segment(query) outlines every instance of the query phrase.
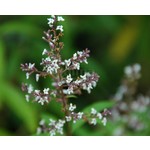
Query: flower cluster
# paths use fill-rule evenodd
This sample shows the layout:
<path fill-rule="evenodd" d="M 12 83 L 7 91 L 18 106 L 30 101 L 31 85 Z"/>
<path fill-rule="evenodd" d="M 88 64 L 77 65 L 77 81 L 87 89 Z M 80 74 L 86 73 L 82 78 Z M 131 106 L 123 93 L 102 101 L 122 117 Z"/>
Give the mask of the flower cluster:
<path fill-rule="evenodd" d="M 83 113 L 85 112 L 80 112 L 76 113 L 74 110 L 76 109 L 76 105 L 73 105 L 71 102 L 68 108 L 68 114 L 63 120 L 59 119 L 58 121 L 51 119 L 49 121 L 48 127 L 46 126 L 45 121 L 42 120 L 39 124 L 40 125 L 37 129 L 37 134 L 44 133 L 50 132 L 48 133 L 52 136 L 57 134 L 61 134 L 61 136 L 64 132 L 63 129 L 64 125 L 68 122 L 71 122 L 76 123 L 76 121 L 81 120 L 83 120 L 87 122 L 92 125 L 96 125 L 97 123 L 98 118 L 102 123 L 105 127 L 106 126 L 107 120 L 106 116 L 111 114 L 109 110 L 105 109 L 104 111 L 100 113 L 101 112 L 97 112 L 97 110 L 93 108 L 91 108 L 91 112 L 89 114 Z"/>
<path fill-rule="evenodd" d="M 93 113 L 94 107 L 92 110 L 91 114 L 87 115 L 82 112 L 75 113 L 74 110 L 77 107 L 71 104 L 68 104 L 68 95 L 73 94 L 81 94 L 82 90 L 86 90 L 89 94 L 96 85 L 99 79 L 99 75 L 93 72 L 93 73 L 86 72 L 83 74 L 76 77 L 72 77 L 70 73 L 66 75 L 67 72 L 73 70 L 80 70 L 80 63 L 84 63 L 88 64 L 87 59 L 89 56 L 90 50 L 86 49 L 82 51 L 77 51 L 71 58 L 63 60 L 60 53 L 64 46 L 63 42 L 60 42 L 60 39 L 63 35 L 64 30 L 62 25 L 59 23 L 64 21 L 64 18 L 60 16 L 51 16 L 48 20 L 49 30 L 46 32 L 44 32 L 45 37 L 41 37 L 49 44 L 49 49 L 44 48 L 42 55 L 43 57 L 40 64 L 42 67 L 42 72 L 36 68 L 34 63 L 25 64 L 21 64 L 21 69 L 26 72 L 26 80 L 33 74 L 35 74 L 35 79 L 37 83 L 41 77 L 51 77 L 52 81 L 53 88 L 45 88 L 42 90 L 34 89 L 31 84 L 22 84 L 22 90 L 26 93 L 25 97 L 27 101 L 32 100 L 39 103 L 43 105 L 50 102 L 53 96 L 56 101 L 61 103 L 63 110 L 65 114 L 64 119 L 60 119 L 57 121 L 50 119 L 49 127 L 46 127 L 44 123 L 40 123 L 41 129 L 39 127 L 37 132 L 41 131 L 45 131 L 50 133 L 50 135 L 54 135 L 58 133 L 63 135 L 63 126 L 72 120 L 75 124 L 77 120 L 82 119 L 86 121 L 90 124 L 96 125 L 97 121 L 96 121 L 98 117 L 105 126 L 107 121 L 105 116 L 106 110 L 103 116 L 103 114 L 96 112 L 95 114 Z"/>
<path fill-rule="evenodd" d="M 124 127 L 126 126 L 128 128 L 137 131 L 141 131 L 146 127 L 142 121 L 141 118 L 138 117 L 138 114 L 142 114 L 143 113 L 148 112 L 148 108 L 150 105 L 150 97 L 146 95 L 145 97 L 143 94 L 137 94 L 138 82 L 141 76 L 141 68 L 140 64 L 133 64 L 135 65 L 125 67 L 124 71 L 125 75 L 124 79 L 123 79 L 122 83 L 118 89 L 114 97 L 114 100 L 117 101 L 117 105 L 112 109 L 112 117 L 113 121 L 118 122 L 122 122 L 124 123 Z M 114 135 L 122 135 L 126 133 L 124 133 L 124 129 L 125 128 L 119 127 L 114 131 Z"/>

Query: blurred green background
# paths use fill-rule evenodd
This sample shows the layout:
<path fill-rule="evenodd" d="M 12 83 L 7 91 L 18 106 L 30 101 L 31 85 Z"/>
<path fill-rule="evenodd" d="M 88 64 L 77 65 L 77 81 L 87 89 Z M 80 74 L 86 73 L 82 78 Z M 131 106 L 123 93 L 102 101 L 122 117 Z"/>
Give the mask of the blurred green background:
<path fill-rule="evenodd" d="M 83 69 L 97 72 L 101 76 L 97 86 L 90 95 L 84 91 L 82 95 L 75 99 L 71 99 L 71 102 L 77 104 L 79 110 L 83 109 L 84 107 L 99 101 L 109 102 L 112 95 L 114 95 L 118 87 L 123 76 L 123 70 L 126 65 L 136 63 L 140 63 L 142 67 L 142 77 L 139 84 L 138 92 L 145 94 L 150 90 L 149 86 L 150 84 L 150 16 L 62 16 L 66 19 L 63 23 L 64 29 L 64 34 L 63 41 L 65 46 L 62 52 L 63 59 L 71 57 L 74 52 L 88 48 L 91 50 L 91 56 L 89 59 L 89 65 L 82 65 Z M 0 16 L 0 135 L 35 135 L 38 124 L 43 115 L 52 115 L 56 117 L 61 117 L 60 106 L 53 101 L 48 105 L 44 106 L 31 102 L 27 103 L 25 100 L 24 94 L 21 90 L 21 83 L 26 82 L 25 75 L 20 69 L 20 64 L 27 62 L 35 63 L 40 69 L 41 55 L 44 48 L 49 48 L 46 42 L 42 40 L 43 32 L 48 30 L 47 18 L 50 16 Z M 74 135 L 111 135 L 117 126 L 113 126 L 108 124 L 107 127 L 83 127 Z M 50 85 L 51 83 L 45 78 L 38 83 L 34 82 L 34 77 L 28 81 L 36 87 L 41 89 Z M 150 127 L 146 129 L 145 135 L 150 135 Z M 130 135 L 137 135 L 137 133 L 131 131 Z M 150 123 L 150 120 L 146 121 Z"/>

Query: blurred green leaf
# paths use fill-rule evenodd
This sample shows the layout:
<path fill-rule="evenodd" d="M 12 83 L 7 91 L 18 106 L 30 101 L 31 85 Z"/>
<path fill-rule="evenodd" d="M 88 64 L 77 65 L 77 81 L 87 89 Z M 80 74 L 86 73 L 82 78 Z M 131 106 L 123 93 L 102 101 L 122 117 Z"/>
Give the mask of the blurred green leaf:
<path fill-rule="evenodd" d="M 105 109 L 105 108 L 109 108 L 113 106 L 114 104 L 114 102 L 102 101 L 104 102 L 97 102 L 87 107 L 80 112 L 89 113 L 91 112 L 91 108 L 95 108 L 97 111 L 101 111 Z M 78 120 L 76 124 L 73 124 L 72 128 L 73 132 L 80 128 L 80 127 L 84 125 L 85 122 L 81 120 L 79 120 L 79 122 Z"/>
<path fill-rule="evenodd" d="M 4 62 L 5 64 L 4 59 L 4 52 L 5 48 L 4 50 L 4 45 L 0 37 L 0 81 L 3 80 L 4 72 L 4 67 L 5 69 L 4 64 L 5 66 Z"/>
<path fill-rule="evenodd" d="M 35 110 L 29 106 L 29 105 L 25 100 L 25 99 L 19 91 L 9 84 L 8 83 L 4 83 L 0 86 L 0 90 L 2 94 L 3 98 L 2 100 L 6 100 L 4 101 L 7 105 L 16 115 L 17 116 L 22 120 L 30 132 L 35 132 L 35 130 L 37 126 L 37 122 L 36 118 L 37 119 Z"/>
<path fill-rule="evenodd" d="M 12 33 L 18 33 L 31 36 L 35 35 L 34 36 L 36 35 L 34 34 L 38 34 L 38 35 L 42 33 L 42 30 L 29 22 L 17 21 L 11 21 L 4 24 L 1 24 L 0 28 L 0 32 L 1 36 L 4 35 Z"/>
<path fill-rule="evenodd" d="M 77 96 L 73 95 L 68 95 L 67 98 L 77 98 Z"/>
<path fill-rule="evenodd" d="M 3 128 L 0 128 L 0 136 L 8 136 L 12 135 L 12 134 Z"/>

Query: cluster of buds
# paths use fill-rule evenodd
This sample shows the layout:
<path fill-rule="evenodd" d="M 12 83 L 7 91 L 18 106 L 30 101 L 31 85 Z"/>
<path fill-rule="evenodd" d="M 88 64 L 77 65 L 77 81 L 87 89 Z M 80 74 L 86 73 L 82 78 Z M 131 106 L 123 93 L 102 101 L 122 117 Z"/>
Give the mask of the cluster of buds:
<path fill-rule="evenodd" d="M 64 45 L 63 42 L 60 42 L 60 37 L 62 37 L 64 32 L 63 26 L 59 23 L 64 21 L 64 18 L 60 16 L 51 16 L 48 20 L 49 30 L 46 32 L 44 32 L 45 37 L 41 37 L 49 44 L 49 50 L 45 48 L 42 53 L 43 57 L 40 65 L 43 67 L 42 72 L 36 68 L 34 63 L 25 64 L 21 64 L 21 69 L 26 72 L 26 80 L 33 74 L 35 74 L 35 80 L 38 82 L 41 77 L 49 77 L 54 80 L 52 81 L 53 89 L 47 88 L 42 89 L 44 90 L 34 89 L 31 84 L 22 84 L 22 90 L 26 93 L 25 97 L 27 101 L 32 100 L 39 103 L 43 105 L 50 102 L 53 96 L 56 101 L 61 103 L 65 115 L 64 119 L 59 119 L 58 121 L 50 120 L 49 128 L 46 128 L 44 124 L 40 126 L 42 126 L 42 130 L 50 132 L 50 135 L 54 135 L 57 133 L 63 134 L 63 127 L 65 123 L 71 121 L 71 120 L 75 123 L 78 119 L 83 119 L 91 124 L 96 124 L 95 116 L 102 120 L 102 124 L 106 125 L 106 117 L 102 118 L 102 114 L 98 113 L 90 115 L 91 118 L 91 122 L 86 115 L 81 112 L 77 113 L 73 112 L 74 108 L 72 104 L 68 105 L 68 95 L 73 94 L 81 94 L 82 90 L 86 90 L 89 94 L 96 85 L 99 79 L 99 77 L 96 73 L 92 73 L 86 72 L 82 75 L 78 75 L 76 78 L 71 76 L 71 74 L 65 74 L 69 71 L 74 70 L 80 70 L 80 63 L 84 63 L 88 64 L 87 59 L 89 56 L 90 51 L 86 47 L 86 49 L 82 51 L 78 51 L 69 59 L 63 60 L 61 56 L 61 51 Z M 39 127 L 37 131 L 40 131 Z"/>
<path fill-rule="evenodd" d="M 150 107 L 150 98 L 149 96 L 145 96 L 142 94 L 138 94 L 137 91 L 138 80 L 140 79 L 141 75 L 141 68 L 140 64 L 133 64 L 135 65 L 125 67 L 124 72 L 125 75 L 123 80 L 114 97 L 114 100 L 117 101 L 117 105 L 112 109 L 112 117 L 113 121 L 118 122 L 123 122 L 124 126 L 135 131 L 142 131 L 145 127 L 145 125 L 138 116 L 138 114 L 146 113 L 148 110 L 149 105 Z M 124 132 L 125 128 L 118 127 L 114 132 L 114 135 L 121 135 L 125 134 Z"/>

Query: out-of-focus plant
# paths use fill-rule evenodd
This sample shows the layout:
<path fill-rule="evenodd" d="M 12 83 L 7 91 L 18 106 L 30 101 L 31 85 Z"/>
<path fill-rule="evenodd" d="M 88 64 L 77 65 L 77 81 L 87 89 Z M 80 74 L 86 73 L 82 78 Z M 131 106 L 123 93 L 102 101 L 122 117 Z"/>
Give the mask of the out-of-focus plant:
<path fill-rule="evenodd" d="M 89 94 L 96 85 L 98 81 L 99 77 L 96 73 L 92 73 L 86 72 L 84 74 L 80 74 L 76 77 L 72 77 L 71 73 L 68 74 L 69 71 L 73 71 L 80 70 L 80 63 L 84 63 L 88 64 L 87 59 L 89 56 L 90 51 L 86 47 L 86 49 L 82 51 L 78 51 L 69 59 L 63 60 L 61 56 L 61 52 L 64 46 L 63 42 L 60 42 L 60 40 L 63 35 L 63 26 L 58 23 L 64 21 L 64 18 L 60 16 L 51 16 L 48 20 L 49 30 L 43 33 L 46 35 L 42 38 L 49 44 L 49 50 L 44 49 L 42 55 L 46 56 L 46 58 L 42 58 L 42 62 L 39 64 L 44 67 L 41 72 L 36 68 L 34 63 L 29 63 L 21 64 L 21 69 L 26 72 L 26 80 L 33 74 L 35 74 L 35 78 L 37 82 L 42 78 L 51 78 L 50 83 L 53 87 L 50 88 L 48 87 L 43 90 L 34 89 L 31 84 L 22 84 L 22 90 L 28 93 L 25 95 L 26 101 L 30 101 L 31 99 L 36 102 L 40 103 L 42 105 L 49 103 L 52 99 L 60 103 L 62 108 L 61 109 L 62 113 L 64 113 L 63 118 L 57 119 L 50 118 L 48 124 L 44 119 L 39 122 L 40 126 L 37 130 L 38 134 L 43 133 L 50 133 L 50 135 L 64 134 L 63 128 L 66 126 L 66 135 L 72 135 L 72 125 L 81 120 L 86 122 L 92 125 L 96 125 L 99 121 L 105 126 L 107 121 L 106 116 L 111 113 L 106 109 L 102 112 L 100 112 L 94 108 L 90 108 L 91 113 L 83 112 L 75 112 L 76 106 L 69 102 L 69 97 L 75 97 L 75 94 L 81 94 L 81 90 L 86 90 Z M 81 124 L 83 123 L 78 123 Z"/>
<path fill-rule="evenodd" d="M 117 102 L 115 107 L 112 110 L 112 118 L 113 122 L 120 124 L 113 132 L 114 135 L 123 135 L 128 134 L 127 131 L 129 132 L 130 130 L 136 132 L 140 131 L 143 132 L 148 126 L 147 127 L 147 123 L 144 122 L 148 120 L 150 114 L 149 110 L 150 104 L 150 97 L 147 95 L 140 94 L 137 92 L 138 86 L 138 82 L 141 77 L 141 65 L 139 64 L 135 64 L 131 66 L 126 66 L 124 70 L 125 75 L 122 81 L 122 83 L 118 89 L 114 97 L 114 100 Z"/>

